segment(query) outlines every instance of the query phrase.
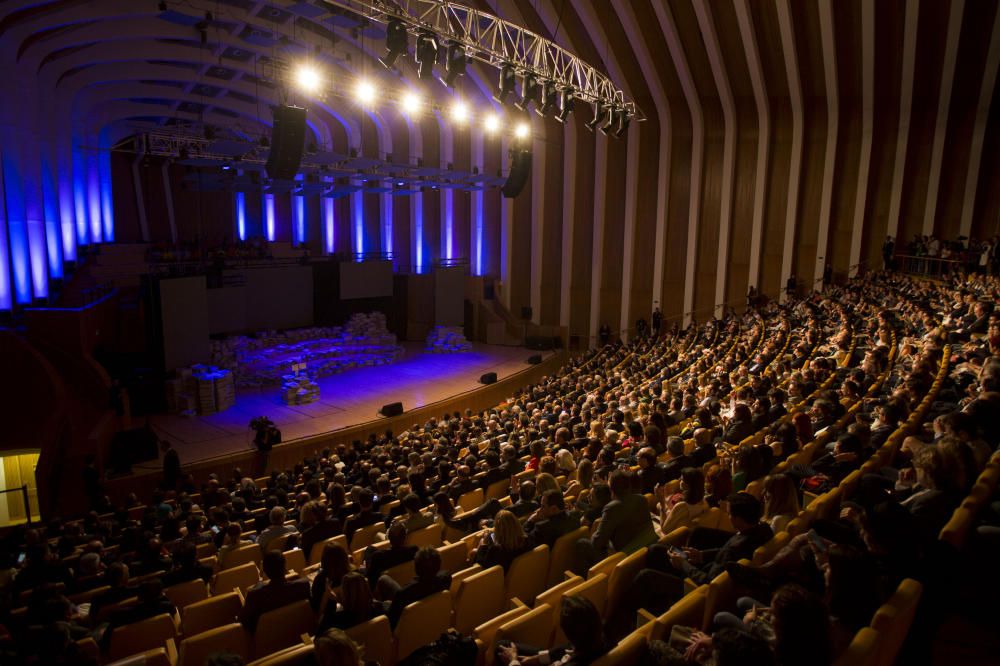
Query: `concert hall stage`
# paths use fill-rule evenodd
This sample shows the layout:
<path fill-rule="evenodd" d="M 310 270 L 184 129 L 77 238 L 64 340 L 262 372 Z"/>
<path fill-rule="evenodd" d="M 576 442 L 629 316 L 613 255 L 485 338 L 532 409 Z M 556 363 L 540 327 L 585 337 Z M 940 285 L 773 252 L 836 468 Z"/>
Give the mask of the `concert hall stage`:
<path fill-rule="evenodd" d="M 257 389 L 238 389 L 235 406 L 223 412 L 204 416 L 154 415 L 150 422 L 158 436 L 172 442 L 184 465 L 249 450 L 253 433 L 247 428 L 251 419 L 262 415 L 270 417 L 281 431 L 284 441 L 325 433 L 378 419 L 377 411 L 385 404 L 401 400 L 406 411 L 447 399 L 480 387 L 479 377 L 488 372 L 495 372 L 501 380 L 529 367 L 527 360 L 534 352 L 522 347 L 510 347 L 473 343 L 471 351 L 447 354 L 426 353 L 421 342 L 403 342 L 404 353 L 396 363 L 353 368 L 335 375 L 319 378 L 320 396 L 318 402 L 302 405 L 284 405 L 280 386 Z M 154 462 L 136 466 L 140 469 L 160 465 Z M 548 358 L 553 352 L 544 352 L 543 357 Z"/>

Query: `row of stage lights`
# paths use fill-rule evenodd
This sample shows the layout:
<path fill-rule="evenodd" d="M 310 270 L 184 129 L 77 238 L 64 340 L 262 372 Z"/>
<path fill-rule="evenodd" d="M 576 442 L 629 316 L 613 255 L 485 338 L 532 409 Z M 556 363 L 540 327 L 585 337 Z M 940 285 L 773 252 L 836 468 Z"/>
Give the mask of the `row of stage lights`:
<path fill-rule="evenodd" d="M 295 71 L 294 79 L 297 87 L 308 94 L 318 94 L 324 87 L 324 78 L 319 69 L 309 64 L 301 64 Z M 367 108 L 372 107 L 378 98 L 379 92 L 374 84 L 369 79 L 361 79 L 355 84 L 352 92 L 354 100 L 361 106 Z M 407 91 L 397 101 L 402 112 L 411 117 L 419 116 L 425 108 L 424 100 L 417 92 Z M 456 124 L 463 125 L 473 122 L 473 112 L 468 103 L 461 99 L 456 99 L 446 111 L 449 118 Z M 488 134 L 498 134 L 502 128 L 503 120 L 499 113 L 490 111 L 481 117 L 482 129 Z M 517 121 L 512 128 L 514 136 L 519 139 L 526 139 L 530 134 L 530 124 L 525 121 Z"/>
<path fill-rule="evenodd" d="M 522 74 L 521 96 L 512 105 L 525 114 L 534 103 L 537 115 L 544 117 L 554 112 L 554 118 L 564 124 L 574 109 L 576 91 L 571 87 L 558 87 L 554 81 L 542 79 L 530 71 Z M 620 138 L 628 129 L 630 117 L 625 107 L 595 102 L 593 118 L 585 124 L 591 130 L 599 129 L 605 134 Z M 434 78 L 434 66 L 439 61 L 439 37 L 430 31 L 420 30 L 417 35 L 413 57 L 417 65 L 418 76 L 422 81 Z M 378 61 L 388 69 L 394 69 L 397 59 L 409 56 L 409 35 L 406 25 L 398 19 L 389 19 L 385 42 L 386 52 Z M 453 88 L 458 78 L 465 75 L 468 58 L 465 47 L 458 42 L 449 41 L 443 53 L 444 73 L 439 79 L 445 86 Z M 518 72 L 514 65 L 507 63 L 500 68 L 498 88 L 492 99 L 507 107 L 514 96 Z M 319 70 L 310 65 L 303 64 L 298 68 L 295 78 L 298 87 L 309 94 L 319 92 L 323 85 L 323 77 Z M 372 106 L 379 92 L 369 80 L 361 80 L 355 85 L 354 97 L 362 106 Z M 472 112 L 467 103 L 459 99 L 453 102 L 449 112 L 451 119 L 458 124 L 471 122 Z M 400 100 L 400 108 L 410 116 L 418 114 L 424 104 L 417 93 L 407 92 Z M 500 131 L 502 121 L 498 114 L 492 112 L 485 115 L 482 120 L 484 130 L 491 134 Z M 530 135 L 530 125 L 524 121 L 518 121 L 513 128 L 515 136 L 522 139 Z"/>

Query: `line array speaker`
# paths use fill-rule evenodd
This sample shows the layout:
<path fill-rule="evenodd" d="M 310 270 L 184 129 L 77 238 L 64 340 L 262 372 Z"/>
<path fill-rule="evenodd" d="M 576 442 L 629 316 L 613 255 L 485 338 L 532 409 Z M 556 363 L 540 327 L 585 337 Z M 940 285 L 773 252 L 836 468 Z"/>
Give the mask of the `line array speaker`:
<path fill-rule="evenodd" d="M 526 184 L 530 174 L 532 159 L 532 153 L 530 149 L 524 148 L 514 148 L 511 152 L 511 163 L 508 177 L 501 190 L 503 197 L 510 198 L 517 197 L 521 192 Z"/>
<path fill-rule="evenodd" d="M 274 106 L 273 111 L 274 120 L 272 128 L 271 148 L 266 165 L 266 170 L 269 177 L 276 180 L 293 180 L 300 165 L 304 148 L 306 109 L 292 106 Z"/>

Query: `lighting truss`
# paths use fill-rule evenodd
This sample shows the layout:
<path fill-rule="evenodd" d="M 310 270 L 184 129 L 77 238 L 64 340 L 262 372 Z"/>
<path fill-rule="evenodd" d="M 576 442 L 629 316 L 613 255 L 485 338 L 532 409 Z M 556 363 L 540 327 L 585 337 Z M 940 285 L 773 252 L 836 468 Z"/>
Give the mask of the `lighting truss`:
<path fill-rule="evenodd" d="M 646 117 L 633 101 L 628 99 L 622 89 L 591 65 L 554 43 L 520 26 L 487 13 L 447 0 L 317 0 L 317 6 L 336 11 L 345 10 L 382 24 L 388 24 L 391 19 L 399 20 L 412 32 L 431 31 L 443 39 L 465 46 L 468 57 L 500 69 L 506 65 L 512 65 L 520 71 L 533 74 L 540 80 L 553 81 L 559 89 L 573 88 L 576 99 L 614 109 L 623 109 L 630 120 L 641 121 Z"/>

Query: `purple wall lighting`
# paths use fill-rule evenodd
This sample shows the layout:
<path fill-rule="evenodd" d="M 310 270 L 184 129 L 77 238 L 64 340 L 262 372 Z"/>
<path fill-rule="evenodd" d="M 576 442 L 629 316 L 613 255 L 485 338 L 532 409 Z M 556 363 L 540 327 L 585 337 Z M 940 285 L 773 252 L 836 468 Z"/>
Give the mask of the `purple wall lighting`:
<path fill-rule="evenodd" d="M 323 246 L 327 254 L 333 254 L 335 250 L 335 229 L 334 200 L 330 198 L 322 198 L 324 241 Z"/>
<path fill-rule="evenodd" d="M 246 209 L 245 192 L 236 192 L 234 196 L 235 198 L 235 208 L 238 238 L 241 242 L 246 240 Z"/>
<path fill-rule="evenodd" d="M 294 245 L 303 245 L 306 241 L 306 221 L 305 196 L 298 196 L 292 195 L 292 202 Z"/>
<path fill-rule="evenodd" d="M 266 239 L 273 242 L 275 239 L 275 221 L 274 198 L 272 194 L 265 194 L 263 199 L 265 228 Z"/>

